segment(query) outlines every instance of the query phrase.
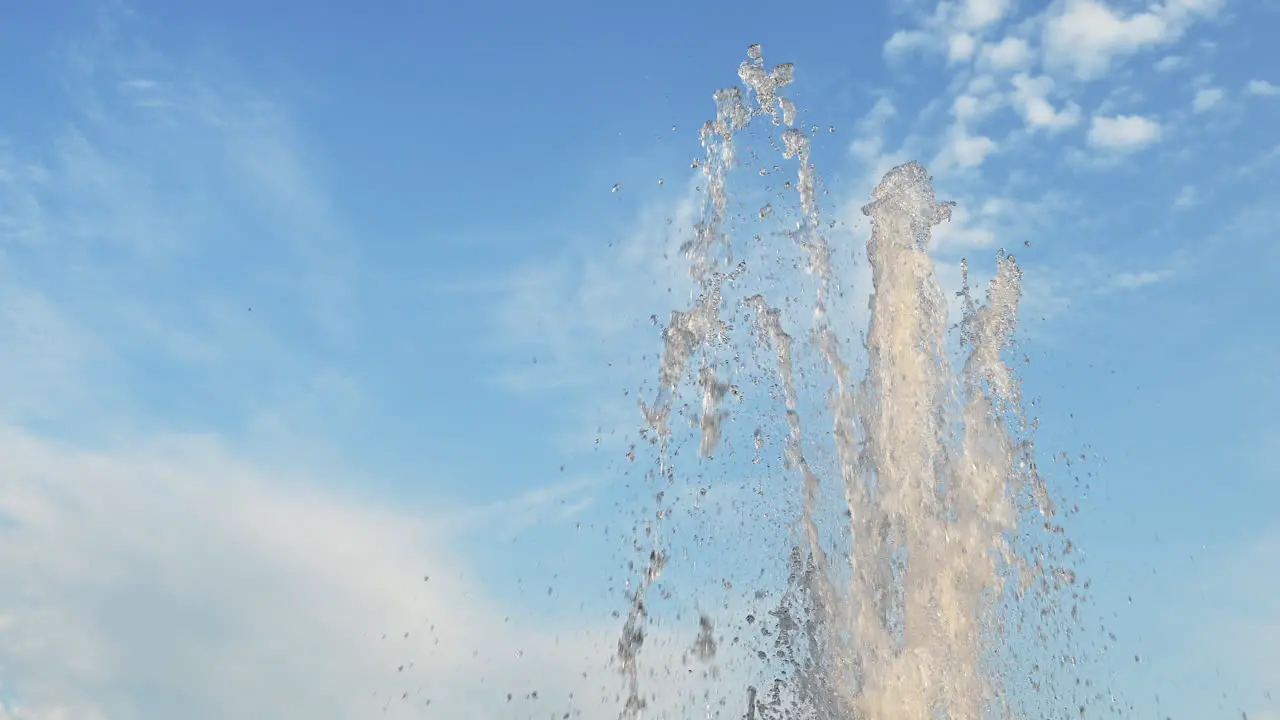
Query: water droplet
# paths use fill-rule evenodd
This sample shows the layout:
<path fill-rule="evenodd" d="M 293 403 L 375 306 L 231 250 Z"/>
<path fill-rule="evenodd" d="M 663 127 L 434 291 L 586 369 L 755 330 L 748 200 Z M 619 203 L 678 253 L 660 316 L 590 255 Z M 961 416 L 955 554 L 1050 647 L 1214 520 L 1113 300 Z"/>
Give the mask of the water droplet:
<path fill-rule="evenodd" d="M 978 315 L 965 318 L 980 329 L 970 361 L 954 371 L 942 366 L 936 377 L 899 380 L 893 364 L 905 360 L 911 368 L 916 361 L 934 362 L 916 340 L 924 334 L 941 336 L 946 322 L 942 309 L 918 296 L 914 286 L 923 276 L 931 282 L 935 270 L 924 253 L 915 251 L 928 242 L 929 227 L 945 219 L 950 205 L 936 201 L 925 169 L 912 162 L 889 171 L 872 194 L 873 202 L 862 209 L 872 219 L 874 243 L 867 244 L 869 260 L 877 267 L 890 270 L 872 281 L 878 288 L 870 308 L 873 320 L 864 343 L 851 343 L 865 348 L 869 360 L 885 365 L 883 376 L 868 372 L 866 382 L 884 404 L 883 411 L 854 419 L 851 429 L 865 431 L 868 442 L 860 444 L 854 431 L 834 442 L 841 469 L 864 467 L 870 470 L 889 470 L 887 463 L 909 461 L 939 474 L 936 480 L 955 492 L 957 504 L 938 508 L 946 513 L 912 513 L 902 520 L 920 524 L 927 531 L 914 540 L 886 532 L 880 548 L 867 549 L 854 542 L 851 557 L 858 565 L 877 569 L 880 582 L 853 585 L 849 608 L 835 608 L 867 614 L 854 620 L 893 625 L 879 614 L 877 606 L 890 596 L 907 616 L 928 613 L 957 645 L 955 650 L 980 652 L 981 638 L 970 632 L 975 619 L 967 609 L 988 610 L 988 590 L 1000 587 L 1001 577 L 991 560 L 1003 551 L 1007 534 L 1022 531 L 1015 516 L 989 524 L 983 512 L 987 494 L 1002 506 L 1015 499 L 1016 488 L 1002 484 L 978 496 L 955 472 L 994 459 L 1013 468 L 1020 460 L 1000 428 L 992 428 L 983 423 L 968 428 L 968 415 L 949 417 L 950 405 L 940 395 L 935 406 L 914 392 L 937 380 L 942 386 L 952 380 L 988 379 L 993 363 L 1003 378 L 999 360 L 1008 330 L 1014 328 L 1019 288 L 1011 257 L 998 260 L 997 275 L 988 288 L 989 305 Z M 705 440 L 709 418 L 716 423 L 721 416 L 718 404 L 729 386 L 714 379 L 701 381 L 702 399 L 682 397 L 681 386 L 689 377 L 689 369 L 699 362 L 707 363 L 703 368 L 720 367 L 713 347 L 736 330 L 737 313 L 722 318 L 723 297 L 720 282 L 731 276 L 721 272 L 721 259 L 713 246 L 728 232 L 720 226 L 746 220 L 746 208 L 756 203 L 760 220 L 773 215 L 773 206 L 745 197 L 731 197 L 723 178 L 731 163 L 733 133 L 743 128 L 725 111 L 733 96 L 726 90 L 717 94 L 717 120 L 703 128 L 702 140 L 709 150 L 698 190 L 706 189 L 703 216 L 697 219 L 697 230 L 680 251 L 689 258 L 691 274 L 701 285 L 703 293 L 673 312 L 661 336 L 665 344 L 659 369 L 660 386 L 653 406 L 641 403 L 646 417 L 663 456 L 680 454 L 675 444 L 669 451 L 666 442 L 671 435 L 666 423 L 676 418 L 701 422 Z M 799 172 L 789 163 L 785 169 L 772 164 L 779 181 L 770 181 L 764 199 L 779 199 L 789 227 L 788 238 L 804 253 L 810 254 L 807 264 L 803 259 L 782 256 L 780 248 L 769 254 L 785 275 L 788 266 L 813 270 L 824 285 L 832 278 L 824 256 L 830 249 L 817 230 L 826 219 L 820 213 L 815 198 L 826 193 L 817 178 L 810 155 L 810 139 L 821 127 L 809 125 L 803 130 L 791 125 L 796 109 L 777 92 L 792 79 L 793 67 L 784 65 L 766 72 L 758 44 L 747 50 L 751 60 L 740 65 L 740 75 L 755 103 L 744 122 L 767 115 L 777 122 L 776 108 L 781 107 L 784 121 L 792 128 L 779 135 L 766 126 L 763 132 L 776 134 L 768 141 L 784 158 L 798 160 Z M 813 393 L 814 378 L 805 378 L 803 367 L 793 367 L 787 348 L 809 342 L 803 335 L 791 336 L 784 327 L 782 307 L 796 305 L 791 298 L 770 298 L 787 304 L 772 308 L 761 294 L 745 299 L 763 346 L 771 346 L 764 356 L 782 378 L 767 389 L 770 398 L 786 404 L 788 428 L 778 428 L 780 416 L 766 417 L 770 431 L 780 433 L 775 442 L 783 446 L 780 461 L 793 472 L 818 459 L 809 457 L 808 443 L 797 440 L 813 430 L 802 432 L 799 426 L 809 412 L 804 406 L 819 398 Z M 798 661 L 807 640 L 834 638 L 853 628 L 834 625 L 840 615 L 832 614 L 822 623 L 810 623 L 801 614 L 791 615 L 806 600 L 802 593 L 812 587 L 809 580 L 836 580 L 837 576 L 823 577 L 824 570 L 809 560 L 805 552 L 797 548 L 787 568 L 791 577 L 776 609 L 753 604 L 751 614 L 745 614 L 746 623 L 765 640 L 756 652 L 760 660 L 782 667 Z M 652 587 L 660 563 L 655 563 L 640 579 L 627 579 L 627 587 L 636 589 L 635 600 L 619 647 L 632 693 L 628 701 L 634 711 L 622 715 L 631 720 L 639 718 L 641 692 L 634 689 L 641 681 L 634 659 L 643 629 L 645 591 L 669 598 L 669 587 Z M 985 441 L 981 456 L 959 445 L 952 463 L 936 463 L 937 450 L 898 429 L 914 425 L 928 430 L 928 438 L 943 432 L 951 418 L 967 424 L 967 428 Z M 972 668 L 925 667 L 908 658 L 903 670 L 935 672 L 939 686 L 955 687 L 955 706 L 941 709 L 952 710 L 979 699 L 985 687 Z M 1064 567 L 1058 540 L 1055 546 L 1036 558 L 1034 571 L 1048 591 L 1075 593 L 1076 571 Z M 667 507 L 660 498 L 652 518 L 635 535 L 656 538 L 676 531 L 663 525 L 663 519 L 681 511 L 686 488 L 673 489 L 673 503 Z M 936 611 L 934 592 L 953 572 L 974 578 L 959 588 L 947 588 L 964 604 L 942 613 Z M 882 518 L 899 511 L 873 495 L 859 499 L 860 505 L 846 508 L 847 518 Z M 900 554 L 903 563 L 922 568 L 920 587 L 896 586 L 894 567 Z M 867 656 L 890 656 L 893 652 L 892 628 L 881 637 L 858 638 L 860 643 L 868 643 Z M 819 340 L 839 340 L 835 324 L 828 325 L 825 306 L 814 306 Z M 668 469 L 670 458 L 665 457 L 650 477 L 674 486 L 674 472 Z M 962 546 L 951 542 L 957 528 L 981 528 L 981 534 Z M 882 669 L 868 664 L 868 687 L 875 687 L 890 679 Z M 837 364 L 836 342 L 819 342 L 816 350 L 826 355 L 827 365 Z M 916 690 L 903 687 L 901 698 L 880 697 L 870 698 L 885 707 L 890 700 L 905 699 Z M 778 509 L 769 509 L 757 517 L 766 524 L 774 524 Z M 1002 403 L 1009 389 L 992 382 L 991 392 Z M 748 249 L 754 253 L 776 250 L 756 239 Z M 909 477 L 901 479 L 913 493 L 927 489 Z M 770 174 L 767 162 L 752 161 L 761 178 Z M 756 451 L 767 443 L 762 430 L 755 429 Z M 1062 533 L 1060 527 L 1045 522 L 1044 533 Z M 741 362 L 725 358 L 724 366 L 733 371 Z M 822 532 L 806 519 L 806 530 L 818 535 Z M 986 441 L 1000 458 L 987 458 Z M 754 610 L 770 613 L 757 623 Z M 798 203 L 791 194 L 778 189 L 798 189 Z M 812 502 L 806 495 L 802 500 L 806 512 Z M 929 573 L 934 563 L 946 573 Z M 1004 478 L 992 478 L 997 483 L 1004 483 Z M 1039 532 L 1033 524 L 1026 530 Z M 892 594 L 903 589 L 901 598 Z M 743 431 L 753 426 L 742 423 Z M 701 166 L 695 159 L 690 167 Z M 695 537 L 695 545 L 705 538 Z M 1080 592 L 1089 590 L 1086 582 Z M 775 653 L 781 662 L 772 660 Z"/>

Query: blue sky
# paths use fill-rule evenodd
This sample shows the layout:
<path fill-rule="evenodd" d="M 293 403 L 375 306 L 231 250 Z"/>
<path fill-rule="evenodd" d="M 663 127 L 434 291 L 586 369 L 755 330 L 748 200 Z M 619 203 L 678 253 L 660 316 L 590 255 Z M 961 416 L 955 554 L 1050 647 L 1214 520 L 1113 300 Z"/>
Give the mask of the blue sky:
<path fill-rule="evenodd" d="M 1041 454 L 1086 455 L 1087 492 L 1059 465 L 1052 478 L 1081 509 L 1072 527 L 1094 585 L 1095 610 L 1120 637 L 1106 671 L 1138 716 L 1280 718 L 1280 600 L 1280 425 L 1277 183 L 1280 179 L 1279 4 L 1217 0 L 1008 2 L 1002 0 L 786 8 L 776 4 L 407 4 L 94 3 L 0 4 L 0 421 L 0 718 L 319 717 L 494 717 L 508 693 L 587 694 L 615 681 L 603 664 L 616 639 L 629 530 L 647 487 L 625 455 L 641 422 L 635 392 L 655 376 L 659 336 L 648 318 L 685 305 L 687 277 L 674 254 L 694 209 L 697 127 L 714 112 L 710 92 L 730 83 L 749 43 L 762 42 L 767 61 L 797 63 L 792 96 L 808 121 L 833 130 L 813 136 L 826 209 L 856 246 L 866 233 L 853 219 L 881 172 L 917 158 L 960 208 L 935 243 L 940 272 L 953 279 L 959 258 L 986 269 L 1000 246 L 1015 249 L 1027 272 L 1022 341 L 1027 395 L 1041 398 Z M 671 626 L 649 662 L 692 642 L 693 628 Z"/>

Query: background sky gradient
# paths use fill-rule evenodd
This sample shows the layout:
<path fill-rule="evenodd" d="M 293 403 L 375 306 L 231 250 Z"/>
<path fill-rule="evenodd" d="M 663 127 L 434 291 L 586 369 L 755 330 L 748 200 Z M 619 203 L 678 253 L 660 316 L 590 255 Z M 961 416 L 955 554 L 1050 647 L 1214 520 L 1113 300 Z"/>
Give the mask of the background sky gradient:
<path fill-rule="evenodd" d="M 616 642 L 635 497 L 625 456 L 641 422 L 635 391 L 655 374 L 660 332 L 648 319 L 686 304 L 688 280 L 676 254 L 696 207 L 697 126 L 713 115 L 712 90 L 733 83 L 747 44 L 762 42 L 767 61 L 797 63 L 791 96 L 816 125 L 814 158 L 850 244 L 866 240 L 857 212 L 881 172 L 917 158 L 959 208 L 934 248 L 942 275 L 954 281 L 960 257 L 987 269 L 999 247 L 1015 248 L 1026 272 L 1022 337 L 1027 395 L 1038 397 L 1043 458 L 1066 451 L 1089 476 L 1072 533 L 1087 556 L 1097 613 L 1119 637 L 1108 670 L 1130 717 L 1280 719 L 1280 237 L 1280 5 L 1274 0 L 817 3 L 306 3 L 0 2 L 0 719 L 547 717 L 569 693 L 615 682 L 604 664 Z M 669 627 L 672 648 L 691 642 L 697 627 Z"/>

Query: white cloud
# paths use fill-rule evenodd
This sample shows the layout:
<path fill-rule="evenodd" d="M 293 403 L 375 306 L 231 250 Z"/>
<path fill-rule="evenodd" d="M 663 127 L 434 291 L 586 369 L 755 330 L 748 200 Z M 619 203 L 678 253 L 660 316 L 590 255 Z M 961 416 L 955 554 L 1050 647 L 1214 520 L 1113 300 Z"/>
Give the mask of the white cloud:
<path fill-rule="evenodd" d="M 1221 104 L 1225 98 L 1225 93 L 1222 88 L 1214 87 L 1205 87 L 1197 90 L 1192 103 L 1193 111 L 1197 113 L 1203 113 L 1213 109 Z"/>
<path fill-rule="evenodd" d="M 937 252 L 948 253 L 968 249 L 990 247 L 996 243 L 997 235 L 988 225 L 988 218 L 981 212 L 975 214 L 968 209 L 968 203 L 959 203 L 953 210 L 949 221 L 936 226 L 932 231 L 933 249 Z"/>
<path fill-rule="evenodd" d="M 1156 142 L 1161 138 L 1162 130 L 1160 125 L 1155 121 L 1145 117 L 1133 115 L 1110 116 L 1097 116 L 1093 118 L 1086 138 L 1090 146 L 1103 150 L 1122 151 L 1136 150 Z"/>
<path fill-rule="evenodd" d="M 1073 102 L 1068 102 L 1060 109 L 1055 109 L 1047 98 L 1054 89 L 1054 81 L 1046 76 L 1032 77 L 1022 74 L 1012 78 L 1014 104 L 1028 126 L 1034 129 L 1045 129 L 1051 131 L 1061 130 L 1075 125 L 1080 120 L 1080 107 Z"/>
<path fill-rule="evenodd" d="M 884 55 L 890 59 L 896 59 L 915 51 L 943 52 L 952 64 L 970 59 L 977 48 L 977 36 L 1006 17 L 1012 7 L 1011 0 L 965 0 L 959 4 L 940 2 L 931 14 L 923 20 L 921 29 L 903 30 L 894 32 L 883 47 Z"/>
<path fill-rule="evenodd" d="M 1197 190 L 1192 186 L 1188 185 L 1181 188 L 1174 201 L 1174 207 L 1179 208 L 1187 208 L 1196 205 L 1199 201 Z"/>
<path fill-rule="evenodd" d="M 1131 290 L 1158 283 L 1171 277 L 1171 273 L 1167 271 L 1148 271 L 1130 272 L 1126 271 L 1116 274 L 1111 281 L 1114 288 L 1124 290 Z"/>
<path fill-rule="evenodd" d="M 1185 64 L 1185 58 L 1177 55 L 1170 55 L 1164 57 L 1155 64 L 1155 69 L 1160 72 L 1169 72 L 1178 68 Z"/>
<path fill-rule="evenodd" d="M 1214 77 L 1212 73 L 1202 72 L 1194 76 L 1191 81 L 1192 85 L 1197 88 L 1201 88 L 1209 86 L 1213 81 Z"/>
<path fill-rule="evenodd" d="M 865 163 L 873 162 L 880 156 L 884 149 L 884 140 L 883 135 L 887 122 L 897 114 L 897 110 L 891 100 L 886 97 L 880 97 L 864 117 L 859 120 L 855 129 L 858 136 L 850 145 L 850 152 Z"/>
<path fill-rule="evenodd" d="M 999 42 L 984 45 L 981 54 L 981 59 L 984 65 L 1001 70 L 1009 70 L 1023 67 L 1030 63 L 1032 56 L 1031 48 L 1024 39 L 1016 37 L 1007 37 Z"/>
<path fill-rule="evenodd" d="M 149 55 L 146 78 L 119 74 L 131 61 L 99 46 L 88 73 L 68 73 L 75 115 L 47 125 L 75 130 L 15 146 L 52 148 L 37 160 L 0 152 L 0 234 L 29 244 L 0 264 L 0 456 L 0 717 L 79 720 L 96 718 L 371 717 L 421 717 L 427 698 L 446 717 L 491 717 L 507 712 L 502 690 L 542 689 L 556 700 L 616 684 L 596 673 L 587 684 L 580 673 L 601 668 L 615 630 L 601 622 L 600 637 L 504 623 L 508 611 L 462 574 L 466 567 L 440 537 L 448 522 L 386 509 L 323 488 L 317 478 L 277 472 L 245 458 L 261 455 L 255 439 L 268 437 L 271 458 L 292 457 L 297 446 L 318 466 L 329 456 L 326 423 L 350 414 L 361 393 L 351 375 L 316 358 L 315 346 L 343 349 L 354 319 L 344 291 L 351 263 L 327 194 L 279 105 L 248 89 Z M 562 490 L 483 510 L 508 529 L 533 512 L 562 515 L 585 500 L 585 491 Z M 217 423 L 223 438 L 156 436 L 133 428 L 174 421 L 154 406 L 171 402 L 180 393 L 182 405 L 201 410 L 185 426 Z M 83 444 L 63 444 L 4 423 L 85 439 Z"/>
<path fill-rule="evenodd" d="M 498 311 L 497 331 L 502 343 L 519 348 L 521 361 L 503 368 L 501 379 L 508 387 L 521 391 L 584 388 L 600 391 L 592 384 L 604 377 L 609 361 L 634 349 L 636 357 L 643 354 L 643 346 L 624 348 L 626 340 L 637 341 L 636 323 L 656 313 L 662 318 L 688 294 L 691 284 L 684 255 L 679 249 L 693 227 L 697 205 L 695 186 L 702 180 L 697 176 L 691 178 L 687 188 L 666 202 L 655 202 L 642 209 L 630 236 L 620 242 L 615 252 L 601 253 L 593 247 L 576 247 L 561 256 L 520 267 L 509 281 Z M 523 362 L 524 357 L 537 357 L 537 363 Z M 621 380 L 615 373 L 610 378 L 611 384 Z M 642 334 L 644 343 L 654 339 Z"/>
<path fill-rule="evenodd" d="M 973 29 L 985 28 L 1002 20 L 1012 8 L 1012 0 L 965 0 L 960 11 L 959 22 L 962 26 Z"/>
<path fill-rule="evenodd" d="M 1255 79 L 1250 81 L 1246 86 L 1246 92 L 1251 95 L 1257 96 L 1270 97 L 1280 96 L 1280 87 L 1266 80 Z"/>
<path fill-rule="evenodd" d="M 1221 3 L 1216 0 L 1168 0 L 1161 4 L 1153 4 L 1143 11 L 1127 15 L 1097 0 L 1064 0 L 1050 14 L 1044 25 L 1043 39 L 1046 66 L 1070 69 L 1079 79 L 1093 79 L 1106 74 L 1115 59 L 1176 41 L 1194 21 L 1214 15 Z"/>
<path fill-rule="evenodd" d="M 265 443 L 288 445 L 319 426 L 358 416 L 363 389 L 338 357 L 351 348 L 361 323 L 352 288 L 361 268 L 309 148 L 272 94 L 245 85 L 224 68 L 180 67 L 145 49 L 143 62 L 105 41 L 80 43 L 76 62 L 55 72 L 66 89 L 68 114 L 38 123 L 50 136 L 25 137 L 0 153 L 0 236 L 25 243 L 30 252 L 8 254 L 0 268 L 0 354 L 7 370 L 0 382 L 5 420 L 91 434 L 159 422 L 155 394 L 168 394 L 146 376 L 184 383 L 185 402 L 221 419 L 228 434 L 255 435 Z M 130 362 L 146 357 L 149 371 L 140 374 Z"/>
<path fill-rule="evenodd" d="M 230 438 L 244 424 L 290 434 L 315 465 L 322 465 L 332 443 L 313 427 L 346 415 L 328 400 L 361 395 L 352 377 L 315 359 L 314 342 L 342 340 L 342 329 L 322 325 L 323 318 L 348 318 L 334 266 L 348 265 L 333 208 L 278 105 L 212 81 L 195 70 L 157 65 L 148 80 L 117 82 L 108 70 L 76 91 L 93 112 L 70 119 L 78 129 L 39 162 L 0 156 L 0 230 L 7 238 L 37 238 L 33 251 L 0 263 L 0 406 L 0 666 L 0 715 L 26 719 L 205 718 L 494 717 L 614 705 L 619 678 L 606 666 L 620 629 L 616 623 L 506 622 L 518 610 L 487 595 L 444 535 L 460 522 L 492 522 L 508 533 L 534 515 L 566 517 L 589 500 L 585 484 L 572 482 L 471 511 L 426 513 L 345 496 L 304 473 L 283 473 L 248 458 L 263 455 Z M 136 375 L 160 366 L 199 414 L 192 423 L 233 427 L 218 438 L 135 433 L 136 417 L 154 401 L 122 381 L 121 365 Z M 606 337 L 629 318 L 618 314 L 637 256 L 624 253 L 614 262 L 588 262 L 569 269 L 586 279 L 569 299 L 590 312 L 569 328 Z M 98 446 L 63 444 L 1 423 L 27 420 L 27 413 L 46 412 L 39 419 L 95 418 Z M 646 646 L 646 663 L 657 670 L 688 672 L 658 632 Z M 546 359 L 555 372 L 582 369 L 559 342 L 585 344 L 581 338 L 555 336 Z M 31 254 L 60 269 L 55 283 L 38 284 L 40 266 L 21 264 Z M 664 281 L 663 247 L 644 247 L 640 257 Z M 645 288 L 667 310 L 669 282 Z M 530 279 L 534 296 L 558 277 Z M 271 444 L 271 458 L 294 457 L 290 449 Z M 518 701 L 532 689 L 542 696 L 536 704 Z M 231 270 L 206 275 L 218 263 Z M 266 291 L 253 280 L 270 277 Z"/>
<path fill-rule="evenodd" d="M 931 40 L 931 34 L 921 31 L 896 31 L 885 44 L 883 51 L 885 56 L 891 60 L 897 59 L 910 53 L 928 46 Z"/>
<path fill-rule="evenodd" d="M 1198 634 L 1206 646 L 1204 650 L 1245 687 L 1253 686 L 1259 693 L 1242 696 L 1241 704 L 1259 706 L 1265 701 L 1274 716 L 1276 710 L 1270 695 L 1274 692 L 1275 668 L 1280 666 L 1280 588 L 1273 573 L 1258 570 L 1280 565 L 1280 524 L 1273 523 L 1254 531 L 1247 541 L 1207 550 L 1210 555 L 1193 593 L 1205 601 L 1198 610 L 1207 611 L 1203 630 Z M 1259 466 L 1264 474 L 1275 466 L 1274 451 Z M 1258 713 L 1248 707 L 1247 718 L 1266 717 L 1266 710 L 1257 706 Z M 1268 447 L 1275 447 L 1269 439 L 1260 443 Z"/>
<path fill-rule="evenodd" d="M 915 149 L 902 146 L 890 149 L 887 145 L 885 137 L 888 126 L 899 116 L 896 106 L 886 97 L 880 97 L 873 106 L 855 125 L 856 138 L 850 145 L 850 152 L 857 161 L 859 176 L 848 189 L 849 197 L 854 198 L 841 213 L 849 227 L 857 226 L 864 220 L 860 208 L 883 174 L 896 165 L 909 160 Z M 909 143 L 913 140 L 909 134 L 904 143 Z"/>
<path fill-rule="evenodd" d="M 1001 107 L 1004 99 L 998 94 L 991 94 L 983 96 L 978 96 L 967 94 L 963 94 L 956 97 L 953 103 L 953 114 L 958 122 L 967 125 L 979 121 Z"/>
<path fill-rule="evenodd" d="M 949 62 L 954 63 L 966 61 L 970 59 L 973 55 L 976 47 L 976 40 L 971 34 L 965 33 L 957 33 L 950 36 L 948 40 L 948 49 L 947 58 Z"/>
<path fill-rule="evenodd" d="M 35 717 L 52 717 L 59 706 L 76 718 L 133 716 L 335 718 L 368 716 L 420 717 L 430 698 L 432 715 L 481 719 L 504 713 L 505 693 L 539 690 L 547 703 L 567 703 L 567 694 L 617 686 L 603 670 L 613 629 L 602 623 L 593 637 L 580 627 L 530 626 L 505 621 L 506 612 L 464 573 L 466 566 L 446 548 L 429 514 L 417 518 L 377 507 L 247 464 L 207 437 L 173 437 L 136 440 L 118 449 L 89 452 L 4 427 L 0 432 L 0 586 L 0 661 L 8 688 Z"/>
<path fill-rule="evenodd" d="M 980 74 L 974 76 L 970 81 L 966 89 L 967 93 L 975 95 L 983 95 L 994 92 L 997 86 L 997 81 L 993 76 L 986 74 Z"/>
<path fill-rule="evenodd" d="M 980 99 L 970 95 L 961 95 L 956 97 L 953 103 L 953 114 L 959 121 L 968 123 L 978 119 L 982 116 L 981 109 L 981 104 Z"/>
<path fill-rule="evenodd" d="M 949 131 L 947 140 L 942 150 L 931 164 L 936 171 L 942 171 L 949 168 L 971 169 L 979 166 L 992 154 L 998 150 L 998 143 L 989 137 L 971 134 L 961 126 L 956 125 Z"/>
<path fill-rule="evenodd" d="M 974 167 L 982 163 L 986 157 L 997 150 L 998 146 L 994 140 L 983 136 L 969 136 L 959 136 L 954 139 L 951 147 L 957 162 L 962 168 Z"/>

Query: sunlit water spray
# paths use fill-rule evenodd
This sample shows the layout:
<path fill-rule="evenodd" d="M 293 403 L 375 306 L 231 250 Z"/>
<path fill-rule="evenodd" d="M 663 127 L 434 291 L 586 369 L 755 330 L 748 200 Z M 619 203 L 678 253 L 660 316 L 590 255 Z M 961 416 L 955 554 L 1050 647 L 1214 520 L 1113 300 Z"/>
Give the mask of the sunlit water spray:
<path fill-rule="evenodd" d="M 644 643 L 651 594 L 671 557 L 670 502 L 662 497 L 694 463 L 716 462 L 727 420 L 758 428 L 783 415 L 782 477 L 769 491 L 797 498 L 790 554 L 776 559 L 787 566 L 786 587 L 757 589 L 756 597 L 772 597 L 772 652 L 743 656 L 761 667 L 739 673 L 766 681 L 739 689 L 743 700 L 707 705 L 706 717 L 860 719 L 917 718 L 957 720 L 1024 715 L 1033 706 L 1057 716 L 1075 716 L 1076 700 L 1051 684 L 1056 672 L 1040 663 L 1071 664 L 1049 630 L 1075 576 L 1065 568 L 1053 506 L 1035 467 L 1032 424 L 1023 415 L 1018 381 L 1008 362 L 1021 292 L 1021 272 L 1013 256 L 1000 252 L 982 303 L 971 296 L 965 266 L 957 335 L 949 333 L 949 304 L 928 251 L 933 227 L 949 219 L 952 204 L 936 200 L 926 169 L 912 162 L 886 172 L 862 212 L 871 221 L 865 256 L 873 286 L 866 329 L 833 325 L 831 305 L 841 301 L 834 252 L 825 235 L 810 144 L 813 129 L 797 126 L 797 108 L 781 93 L 794 77 L 791 64 L 767 68 L 756 45 L 738 71 L 744 86 L 716 92 L 716 118 L 701 129 L 702 213 L 683 250 L 698 291 L 690 307 L 670 313 L 655 391 L 642 407 L 656 451 L 659 507 L 646 528 L 648 561 L 634 587 L 617 654 L 625 682 L 623 719 L 646 717 L 655 680 L 646 685 Z M 771 255 L 743 252 L 731 225 L 729 177 L 739 164 L 736 140 L 760 120 L 772 124 L 774 150 L 796 170 L 785 186 L 797 202 L 789 211 L 767 203 L 752 220 L 786 218 L 786 232 L 812 285 L 810 325 L 793 328 L 757 270 Z M 774 378 L 753 397 L 734 383 L 751 371 L 740 349 L 737 317 L 748 321 L 750 350 L 763 358 Z M 673 447 L 673 413 L 695 425 L 701 460 L 679 459 Z M 695 647 L 704 661 L 717 654 L 712 621 L 704 615 Z M 824 377 L 801 376 L 799 355 L 811 355 Z M 841 356 L 862 332 L 857 371 Z M 825 395 L 824 411 L 811 413 L 812 395 Z M 729 400 L 748 418 L 729 415 Z M 754 445 L 764 446 L 763 432 L 755 429 Z"/>

